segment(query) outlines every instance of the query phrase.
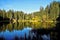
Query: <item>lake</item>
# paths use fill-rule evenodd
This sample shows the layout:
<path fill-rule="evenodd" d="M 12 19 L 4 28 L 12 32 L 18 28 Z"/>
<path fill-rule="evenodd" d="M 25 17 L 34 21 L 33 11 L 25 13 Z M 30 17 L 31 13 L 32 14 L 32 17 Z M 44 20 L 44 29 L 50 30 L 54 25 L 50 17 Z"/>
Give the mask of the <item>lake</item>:
<path fill-rule="evenodd" d="M 52 27 L 53 29 L 55 25 L 52 23 L 48 23 L 44 22 L 46 23 L 40 22 L 21 22 L 17 23 L 19 22 L 14 23 L 8 22 L 10 23 L 0 23 L 0 39 L 3 40 L 51 40 L 52 39 L 51 36 L 53 33 L 55 36 L 57 35 L 57 32 L 52 33 L 54 32 L 51 31 Z M 55 33 L 56 34 L 54 34 L 54 33 Z M 54 36 L 52 36 L 52 37 L 53 37 Z"/>

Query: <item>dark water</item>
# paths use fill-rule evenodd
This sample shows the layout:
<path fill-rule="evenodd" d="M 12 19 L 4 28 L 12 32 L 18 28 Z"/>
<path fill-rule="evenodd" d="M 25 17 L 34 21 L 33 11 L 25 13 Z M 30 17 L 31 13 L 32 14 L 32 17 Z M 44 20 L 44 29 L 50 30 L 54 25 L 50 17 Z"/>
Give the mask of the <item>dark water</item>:
<path fill-rule="evenodd" d="M 50 24 L 49 23 L 49 27 L 46 23 L 37 22 L 31 23 L 27 22 L 26 24 L 26 22 L 22 23 L 23 22 L 17 23 L 13 23 L 9 22 L 11 23 L 0 23 L 0 40 L 51 40 L 51 34 L 53 34 L 51 30 L 50 32 L 50 28 L 53 28 L 55 26 Z M 47 26 L 48 26 L 48 27 L 47 28 Z M 51 26 L 53 27 L 50 27 Z M 56 34 L 57 36 L 57 33 Z"/>

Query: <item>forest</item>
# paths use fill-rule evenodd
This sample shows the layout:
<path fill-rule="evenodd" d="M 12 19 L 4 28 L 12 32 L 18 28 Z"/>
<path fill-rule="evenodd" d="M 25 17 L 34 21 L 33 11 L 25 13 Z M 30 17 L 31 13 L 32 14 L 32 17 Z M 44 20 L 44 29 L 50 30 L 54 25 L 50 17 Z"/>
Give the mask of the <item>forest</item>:
<path fill-rule="evenodd" d="M 55 2 L 51 2 L 50 5 L 47 5 L 46 8 L 40 7 L 40 10 L 29 14 L 25 13 L 22 11 L 17 11 L 11 10 L 11 9 L 7 11 L 3 9 L 2 11 L 0 8 L 0 22 L 14 22 L 12 23 L 20 22 L 36 22 L 37 25 L 39 23 L 37 22 L 42 22 L 44 27 L 46 26 L 49 25 L 53 25 L 53 27 L 56 23 L 56 19 L 59 17 L 60 13 L 60 2 L 53 1 Z M 33 24 L 35 23 L 31 23 Z M 27 25 L 28 25 L 28 24 L 27 23 Z M 46 24 L 47 24 L 48 25 L 46 25 Z"/>
<path fill-rule="evenodd" d="M 35 21 L 40 22 L 38 21 L 43 22 L 55 22 L 57 17 L 59 16 L 60 10 L 59 12 L 60 8 L 60 3 L 55 1 L 53 2 L 51 2 L 49 6 L 48 4 L 45 9 L 42 7 L 40 7 L 40 10 L 29 14 L 25 13 L 22 11 L 17 11 L 11 10 L 11 9 L 7 11 L 3 9 L 2 11 L 0 8 L 0 23 L 2 20 L 6 20 L 4 21 L 8 20 L 12 20 L 12 22 L 27 22 L 25 21 L 32 22 L 37 22 Z"/>

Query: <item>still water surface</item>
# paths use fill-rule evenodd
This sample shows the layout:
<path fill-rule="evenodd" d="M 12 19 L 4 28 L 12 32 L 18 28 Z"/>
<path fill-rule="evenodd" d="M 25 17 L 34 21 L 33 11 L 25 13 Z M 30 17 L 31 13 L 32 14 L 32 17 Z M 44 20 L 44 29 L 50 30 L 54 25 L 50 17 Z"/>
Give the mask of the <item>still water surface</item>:
<path fill-rule="evenodd" d="M 15 38 L 19 40 L 25 40 L 29 40 L 28 36 L 29 37 L 30 36 L 30 40 L 34 40 L 33 38 L 36 37 L 37 37 L 35 33 L 34 32 L 30 32 L 34 29 L 40 29 L 45 28 L 46 29 L 54 27 L 54 24 L 52 23 L 53 24 L 49 23 L 50 24 L 46 23 L 36 22 L 32 23 L 31 21 L 31 23 L 27 22 L 23 22 L 22 24 L 22 22 L 18 23 L 13 23 L 9 22 L 11 23 L 0 23 L 0 38 L 4 38 L 4 40 L 15 40 Z M 42 40 L 50 40 L 50 34 L 48 34 L 50 33 L 41 35 L 37 34 L 39 35 L 38 38 L 41 39 L 42 37 Z M 34 36 L 35 37 L 33 37 L 33 36 Z M 26 39 L 24 39 L 24 38 L 25 38 Z"/>

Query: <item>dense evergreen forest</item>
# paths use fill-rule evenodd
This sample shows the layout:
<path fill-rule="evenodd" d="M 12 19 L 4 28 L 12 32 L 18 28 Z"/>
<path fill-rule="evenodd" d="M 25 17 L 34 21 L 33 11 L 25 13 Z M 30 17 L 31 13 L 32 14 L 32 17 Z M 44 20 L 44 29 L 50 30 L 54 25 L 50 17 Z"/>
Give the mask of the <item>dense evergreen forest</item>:
<path fill-rule="evenodd" d="M 40 11 L 34 12 L 29 14 L 25 14 L 23 11 L 19 11 L 9 10 L 7 11 L 3 9 L 2 11 L 0 8 L 0 18 L 1 16 L 0 20 L 3 20 L 5 18 L 6 19 L 12 20 L 10 19 L 14 20 L 13 19 L 20 21 L 21 20 L 31 20 L 29 21 L 33 20 L 42 21 L 40 22 L 44 21 L 42 22 L 47 21 L 51 21 L 49 22 L 55 21 L 58 16 L 60 12 L 60 3 L 55 1 L 51 3 L 49 4 L 51 5 L 47 5 L 45 9 L 42 7 L 40 7 Z M 2 17 L 3 19 L 1 19 Z"/>

